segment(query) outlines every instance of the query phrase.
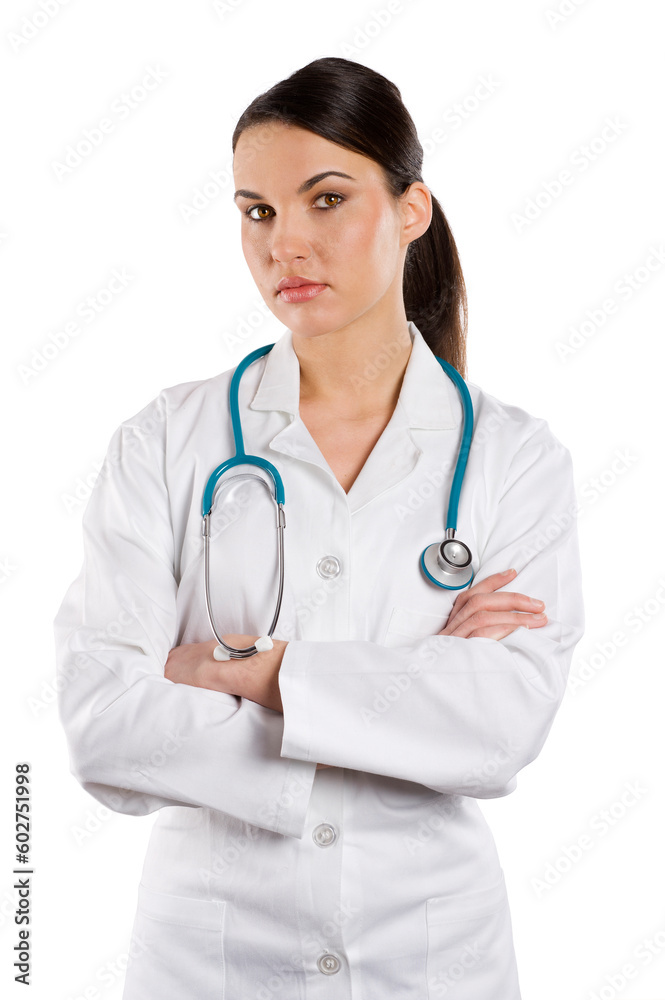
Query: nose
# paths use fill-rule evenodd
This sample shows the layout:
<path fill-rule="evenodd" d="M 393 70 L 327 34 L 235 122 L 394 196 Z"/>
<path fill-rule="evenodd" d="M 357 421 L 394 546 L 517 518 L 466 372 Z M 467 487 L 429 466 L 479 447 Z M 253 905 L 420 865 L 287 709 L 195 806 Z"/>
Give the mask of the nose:
<path fill-rule="evenodd" d="M 284 264 L 295 258 L 306 259 L 311 255 L 311 247 L 308 237 L 304 220 L 296 217 L 298 213 L 290 213 L 283 212 L 273 220 L 270 237 L 270 248 L 272 256 L 275 262 Z"/>

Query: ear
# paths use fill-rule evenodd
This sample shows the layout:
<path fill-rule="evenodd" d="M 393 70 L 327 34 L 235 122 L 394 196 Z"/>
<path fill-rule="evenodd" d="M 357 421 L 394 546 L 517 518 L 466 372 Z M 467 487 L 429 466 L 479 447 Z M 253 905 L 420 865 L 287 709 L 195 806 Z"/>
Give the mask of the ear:
<path fill-rule="evenodd" d="M 432 199 L 430 189 L 422 181 L 414 181 L 400 198 L 403 223 L 402 227 L 403 245 L 407 245 L 422 236 L 428 230 L 432 216 Z"/>

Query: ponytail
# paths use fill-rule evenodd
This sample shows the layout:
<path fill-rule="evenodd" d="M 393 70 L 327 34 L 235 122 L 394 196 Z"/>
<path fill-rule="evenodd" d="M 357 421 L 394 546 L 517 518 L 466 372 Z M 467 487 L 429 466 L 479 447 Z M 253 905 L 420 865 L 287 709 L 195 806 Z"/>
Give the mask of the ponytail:
<path fill-rule="evenodd" d="M 446 218 L 437 199 L 432 194 L 432 218 L 427 231 L 409 245 L 406 256 L 403 283 L 403 294 L 407 318 L 413 321 L 435 355 L 449 361 L 465 379 L 467 364 L 466 353 L 467 307 L 466 289 L 455 242 Z"/>

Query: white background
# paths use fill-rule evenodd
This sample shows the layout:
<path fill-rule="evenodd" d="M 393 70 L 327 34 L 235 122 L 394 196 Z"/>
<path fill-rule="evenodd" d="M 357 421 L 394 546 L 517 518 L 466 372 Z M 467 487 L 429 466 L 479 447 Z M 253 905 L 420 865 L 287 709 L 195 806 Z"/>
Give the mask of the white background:
<path fill-rule="evenodd" d="M 665 997 L 662 620 L 665 586 L 662 491 L 663 278 L 665 255 L 662 41 L 661 4 L 639 0 L 433 2 L 312 2 L 131 0 L 43 0 L 5 0 L 0 13 L 1 163 L 0 256 L 2 327 L 3 482 L 0 545 L 4 654 L 2 817 L 0 839 L 0 977 L 13 980 L 14 764 L 31 761 L 33 803 L 32 998 L 119 998 L 144 849 L 155 816 L 135 818 L 105 811 L 72 777 L 55 704 L 52 619 L 82 560 L 81 513 L 112 431 L 167 386 L 224 372 L 284 330 L 263 305 L 240 251 L 238 210 L 232 205 L 231 135 L 239 115 L 255 96 L 316 57 L 338 55 L 367 64 L 397 83 L 426 149 L 423 177 L 444 208 L 457 242 L 469 296 L 469 379 L 502 400 L 544 417 L 574 457 L 588 629 L 575 654 L 569 690 L 540 757 L 523 771 L 511 797 L 481 803 L 495 834 L 509 889 L 523 1000 L 660 1000 Z M 55 166 L 151 69 L 165 76 L 89 154 L 59 179 Z M 132 278 L 89 324 L 76 313 L 82 299 L 102 296 L 115 268 Z M 74 319 L 80 332 L 56 350 L 44 349 Z M 572 183 L 550 195 L 559 172 L 568 169 Z M 585 833 L 591 846 L 569 861 Z M 636 975 L 622 981 L 618 973 L 628 962 Z M 658 954 L 646 960 L 649 939 Z"/>

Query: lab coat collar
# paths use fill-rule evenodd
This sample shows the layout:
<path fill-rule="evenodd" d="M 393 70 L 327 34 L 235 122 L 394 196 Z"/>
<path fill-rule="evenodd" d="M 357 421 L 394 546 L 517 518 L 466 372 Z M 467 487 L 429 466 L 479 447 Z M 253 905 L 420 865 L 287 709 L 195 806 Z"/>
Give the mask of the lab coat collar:
<path fill-rule="evenodd" d="M 413 347 L 405 370 L 398 402 L 406 418 L 406 425 L 415 428 L 448 429 L 456 427 L 461 420 L 461 407 L 455 400 L 457 390 L 414 323 L 409 320 L 408 325 Z M 299 416 L 300 366 L 292 342 L 292 331 L 287 329 L 277 341 L 267 356 L 264 371 L 257 390 L 249 405 L 254 410 L 281 410 Z"/>
<path fill-rule="evenodd" d="M 416 467 L 423 452 L 420 444 L 419 429 L 444 432 L 441 443 L 443 451 L 450 446 L 447 435 L 461 424 L 462 406 L 455 387 L 413 322 L 408 323 L 413 348 L 403 377 L 399 398 L 391 418 L 346 495 L 350 511 L 355 513 L 382 493 L 403 481 Z M 300 387 L 300 367 L 292 342 L 292 332 L 287 329 L 268 354 L 260 383 L 249 405 L 253 410 L 280 410 L 291 414 L 291 421 L 268 442 L 268 447 L 294 461 L 303 461 L 318 467 L 333 479 L 335 489 L 342 489 L 329 465 L 300 416 L 299 409 Z M 455 431 L 454 438 L 456 448 L 458 435 Z"/>

